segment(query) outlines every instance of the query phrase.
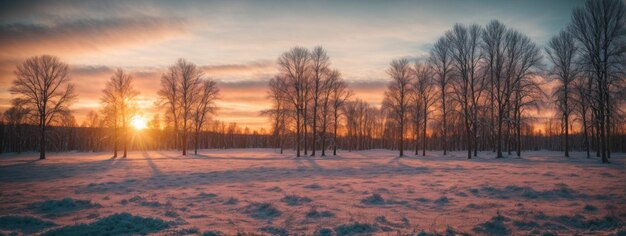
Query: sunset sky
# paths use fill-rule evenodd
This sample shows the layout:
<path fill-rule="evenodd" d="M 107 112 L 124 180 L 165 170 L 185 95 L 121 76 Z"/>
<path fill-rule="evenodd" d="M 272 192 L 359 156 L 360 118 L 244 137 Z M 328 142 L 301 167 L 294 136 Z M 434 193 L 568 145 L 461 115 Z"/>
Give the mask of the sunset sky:
<path fill-rule="evenodd" d="M 456 23 L 484 25 L 492 19 L 498 19 L 506 25 L 525 33 L 541 47 L 570 21 L 571 8 L 582 5 L 582 1 L 353 1 L 226 1 L 220 2 L 186 1 L 8 1 L 0 0 L 0 112 L 10 107 L 11 95 L 8 91 L 14 78 L 15 66 L 27 57 L 44 54 L 56 55 L 71 66 L 71 74 L 80 98 L 72 107 L 79 122 L 89 110 L 99 111 L 99 100 L 106 81 L 117 67 L 126 69 L 136 78 L 135 84 L 140 93 L 140 106 L 145 117 L 149 117 L 156 111 L 154 103 L 162 72 L 179 58 L 184 58 L 202 67 L 207 77 L 217 80 L 222 96 L 215 119 L 232 122 L 255 129 L 266 126 L 267 118 L 259 116 L 260 111 L 270 106 L 266 98 L 267 82 L 277 71 L 275 62 L 281 53 L 296 45 L 312 48 L 317 45 L 325 46 L 334 67 L 340 70 L 357 96 L 376 105 L 380 104 L 388 77 L 384 71 L 393 58 L 404 57 L 420 58 L 425 56 L 435 40 Z"/>

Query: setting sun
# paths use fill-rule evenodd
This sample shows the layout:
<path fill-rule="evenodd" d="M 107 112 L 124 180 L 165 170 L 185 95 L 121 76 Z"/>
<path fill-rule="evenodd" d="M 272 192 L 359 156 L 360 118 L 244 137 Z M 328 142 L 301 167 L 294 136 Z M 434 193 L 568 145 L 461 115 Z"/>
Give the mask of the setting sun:
<path fill-rule="evenodd" d="M 131 120 L 131 125 L 137 130 L 142 130 L 146 128 L 147 127 L 147 123 L 145 119 L 141 116 L 137 115 L 138 116 L 134 116 Z"/>

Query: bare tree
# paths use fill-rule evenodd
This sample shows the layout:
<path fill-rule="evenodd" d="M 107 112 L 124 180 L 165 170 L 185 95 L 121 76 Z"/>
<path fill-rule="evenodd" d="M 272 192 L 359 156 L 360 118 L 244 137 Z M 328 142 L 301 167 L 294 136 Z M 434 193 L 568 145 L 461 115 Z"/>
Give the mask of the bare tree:
<path fill-rule="evenodd" d="M 426 149 L 427 131 L 427 126 L 428 116 L 431 108 L 435 101 L 434 86 L 432 66 L 420 63 L 416 63 L 414 67 L 415 75 L 415 80 L 413 83 L 413 88 L 417 97 L 416 102 L 420 107 L 421 112 L 422 136 L 422 155 L 425 156 Z M 417 154 L 417 138 L 416 140 L 416 156 Z"/>
<path fill-rule="evenodd" d="M 300 147 L 302 136 L 302 126 L 303 128 L 302 120 L 306 114 L 306 110 L 307 96 L 306 91 L 308 86 L 306 81 L 308 81 L 307 74 L 310 58 L 309 51 L 305 48 L 299 47 L 295 47 L 282 54 L 278 60 L 279 70 L 286 78 L 284 86 L 279 86 L 287 90 L 283 93 L 287 96 L 288 101 L 292 103 L 296 111 L 296 157 L 300 156 Z M 304 134 L 306 137 L 306 130 Z"/>
<path fill-rule="evenodd" d="M 219 89 L 215 81 L 207 79 L 202 81 L 198 93 L 200 96 L 194 108 L 194 132 L 195 130 L 194 139 L 194 154 L 197 155 L 198 154 L 199 138 L 200 132 L 203 128 L 206 122 L 209 115 L 214 113 L 216 109 L 216 105 L 215 102 L 218 98 L 219 94 Z"/>
<path fill-rule="evenodd" d="M 399 133 L 399 141 L 398 145 L 399 151 L 399 156 L 404 156 L 404 137 L 405 121 L 408 114 L 411 81 L 409 61 L 408 59 L 395 59 L 390 64 L 390 68 L 386 71 L 392 80 L 389 84 L 387 90 L 385 91 L 384 107 L 388 107 L 394 115 L 394 117 L 398 123 Z"/>
<path fill-rule="evenodd" d="M 572 101 L 574 105 L 572 111 L 577 116 L 581 123 L 581 126 L 583 130 L 583 140 L 587 158 L 591 157 L 590 156 L 590 147 L 589 134 L 590 112 L 591 108 L 590 103 L 590 99 L 589 97 L 590 93 L 588 85 L 591 80 L 585 79 L 583 77 L 579 77 L 573 81 L 573 85 L 572 87 L 574 95 Z"/>
<path fill-rule="evenodd" d="M 68 65 L 60 61 L 58 57 L 47 55 L 30 57 L 24 62 L 16 67 L 15 76 L 17 77 L 9 91 L 17 97 L 14 99 L 19 99 L 23 101 L 25 107 L 34 111 L 39 121 L 40 144 L 40 159 L 45 159 L 46 147 L 46 129 L 60 114 L 69 112 L 69 106 L 75 97 L 73 84 L 70 84 L 69 70 Z"/>
<path fill-rule="evenodd" d="M 539 48 L 526 36 L 514 30 L 509 30 L 507 34 L 507 43 L 511 45 L 506 49 L 509 56 L 509 60 L 513 61 L 509 69 L 512 80 L 512 93 L 511 98 L 512 126 L 515 136 L 515 144 L 517 156 L 521 156 L 521 129 L 523 114 L 527 107 L 533 107 L 537 108 L 545 95 L 540 87 L 540 83 L 535 76 L 542 66 L 542 59 Z"/>
<path fill-rule="evenodd" d="M 322 109 L 321 114 L 322 121 L 321 136 L 321 156 L 326 156 L 326 146 L 328 129 L 330 118 L 331 107 L 332 99 L 331 101 L 334 90 L 342 81 L 340 72 L 337 70 L 333 70 L 329 72 L 328 77 L 324 82 L 322 87 L 323 91 L 321 97 L 321 105 Z"/>
<path fill-rule="evenodd" d="M 198 89 L 201 84 L 201 80 L 204 74 L 196 65 L 183 59 L 179 59 L 175 66 L 179 69 L 179 73 L 180 103 L 181 114 L 180 118 L 182 123 L 182 135 L 181 139 L 182 151 L 182 156 L 186 155 L 186 150 L 188 146 L 188 136 L 194 117 L 194 110 L 199 98 L 198 93 Z"/>
<path fill-rule="evenodd" d="M 187 154 L 189 132 L 192 130 L 193 123 L 195 118 L 194 111 L 198 105 L 198 100 L 200 99 L 199 92 L 204 74 L 195 64 L 189 62 L 184 59 L 179 59 L 176 64 L 169 67 L 167 72 L 162 76 L 161 87 L 159 94 L 161 101 L 169 106 L 168 114 L 173 120 L 176 134 L 180 130 L 180 146 L 183 156 Z"/>
<path fill-rule="evenodd" d="M 31 109 L 25 106 L 25 100 L 17 98 L 11 101 L 12 104 L 11 107 L 2 113 L 2 125 L 6 124 L 10 128 L 9 132 L 5 135 L 3 135 L 2 140 L 6 138 L 13 141 L 13 145 L 10 145 L 10 149 L 14 150 L 20 153 L 25 150 L 26 136 L 28 135 L 25 131 L 24 125 L 36 123 L 33 120 L 34 110 Z"/>
<path fill-rule="evenodd" d="M 352 93 L 347 87 L 347 84 L 342 80 L 337 80 L 331 88 L 332 91 L 331 98 L 333 117 L 333 156 L 335 156 L 337 152 L 338 136 L 338 128 L 340 120 L 341 111 L 346 101 L 351 97 Z"/>
<path fill-rule="evenodd" d="M 12 106 L 8 109 L 3 112 L 3 122 L 5 122 L 9 125 L 17 126 L 18 125 L 27 124 L 29 119 L 33 112 L 32 110 L 25 106 L 25 100 L 21 99 L 13 99 L 11 102 Z"/>
<path fill-rule="evenodd" d="M 625 20 L 626 8 L 622 0 L 587 0 L 584 7 L 574 9 L 572 16 L 572 21 L 568 29 L 577 42 L 581 53 L 581 63 L 587 66 L 583 68 L 592 74 L 591 78 L 595 83 L 591 96 L 594 109 L 594 115 L 598 122 L 599 149 L 603 163 L 608 163 L 610 156 L 610 134 L 611 118 L 614 111 L 612 98 L 610 92 L 613 86 L 612 80 L 623 81 L 624 59 L 626 40 Z"/>
<path fill-rule="evenodd" d="M 506 120 L 509 112 L 510 98 L 512 92 L 511 85 L 511 77 L 505 70 L 515 68 L 512 64 L 515 60 L 507 58 L 506 50 L 509 45 L 506 40 L 507 31 L 505 26 L 498 21 L 493 20 L 489 23 L 484 30 L 482 35 L 483 45 L 485 56 L 487 75 L 489 79 L 490 111 L 490 118 L 492 122 L 492 129 L 494 132 L 495 139 L 496 157 L 499 158 L 503 157 L 502 152 L 502 144 L 503 124 Z"/>
<path fill-rule="evenodd" d="M 286 132 L 286 118 L 288 109 L 287 106 L 289 101 L 286 101 L 285 95 L 282 93 L 287 89 L 279 87 L 287 84 L 284 81 L 284 77 L 277 76 L 269 81 L 269 89 L 267 97 L 272 100 L 272 108 L 262 111 L 261 114 L 262 115 L 270 117 L 272 124 L 272 128 L 275 141 L 275 147 L 280 148 L 280 153 L 283 154 L 284 142 L 284 137 L 283 137 Z"/>
<path fill-rule="evenodd" d="M 468 27 L 456 24 L 451 31 L 446 32 L 446 37 L 450 43 L 450 52 L 452 59 L 452 64 L 457 77 L 453 86 L 455 99 L 461 106 L 461 112 L 464 118 L 465 129 L 468 153 L 468 159 L 471 159 L 472 153 L 472 147 L 474 147 L 474 156 L 477 156 L 477 145 L 478 107 L 483 91 L 483 83 L 479 74 L 479 65 L 482 58 L 482 54 L 480 46 L 480 37 L 482 30 L 480 26 L 476 25 L 472 25 Z"/>
<path fill-rule="evenodd" d="M 88 128 L 88 132 L 92 134 L 87 137 L 88 146 L 92 147 L 91 151 L 96 151 L 99 142 L 95 139 L 99 136 L 98 134 L 99 130 L 98 129 L 100 124 L 100 120 L 97 112 L 90 110 L 83 122 L 82 127 L 87 128 Z"/>
<path fill-rule="evenodd" d="M 133 78 L 122 69 L 117 69 L 113 76 L 109 79 L 103 92 L 102 102 L 105 114 L 109 118 L 114 130 L 114 157 L 117 157 L 117 133 L 118 127 L 121 127 L 122 135 L 123 157 L 127 157 L 128 146 L 129 138 L 128 131 L 131 119 L 134 115 L 136 111 L 136 102 L 135 100 L 139 92 L 134 89 L 132 85 Z"/>
<path fill-rule="evenodd" d="M 358 111 L 359 103 L 364 103 L 363 101 L 357 98 L 358 99 L 350 100 L 346 101 L 342 108 L 343 115 L 345 116 L 346 138 L 348 139 L 347 144 L 348 151 L 351 151 L 356 148 L 357 127 L 357 123 Z"/>
<path fill-rule="evenodd" d="M 448 111 L 446 108 L 448 101 L 447 96 L 448 98 L 450 80 L 451 64 L 451 58 L 449 50 L 449 42 L 446 37 L 440 37 L 434 45 L 430 53 L 429 62 L 433 67 L 436 74 L 436 81 L 439 92 L 441 112 L 441 117 L 442 125 L 441 129 L 442 133 L 442 144 L 443 154 L 447 155 L 447 117 Z"/>
<path fill-rule="evenodd" d="M 311 156 L 315 156 L 316 151 L 317 125 L 318 109 L 321 97 L 325 89 L 326 89 L 325 84 L 328 83 L 329 75 L 329 68 L 330 63 L 329 58 L 325 49 L 320 46 L 314 48 L 310 54 L 311 58 L 310 62 L 311 64 L 310 68 L 311 76 L 312 96 L 311 98 L 313 103 L 312 114 L 313 123 L 312 124 L 312 131 Z"/>
<path fill-rule="evenodd" d="M 166 127 L 171 124 L 174 132 L 174 146 L 179 149 L 179 118 L 180 114 L 179 103 L 179 86 L 177 82 L 177 70 L 175 66 L 170 66 L 167 71 L 162 75 L 161 80 L 160 88 L 158 92 L 158 99 L 157 103 L 159 107 L 165 107 L 166 112 L 165 113 Z"/>
<path fill-rule="evenodd" d="M 576 67 L 576 59 L 577 49 L 573 36 L 568 32 L 564 31 L 550 40 L 546 49 L 546 52 L 553 66 L 550 74 L 559 81 L 559 85 L 553 95 L 557 100 L 557 108 L 561 115 L 561 119 L 563 123 L 565 136 L 565 156 L 569 158 L 569 151 L 570 147 L 569 143 L 570 117 L 572 106 L 571 100 L 572 94 L 572 84 L 577 76 L 578 70 Z"/>

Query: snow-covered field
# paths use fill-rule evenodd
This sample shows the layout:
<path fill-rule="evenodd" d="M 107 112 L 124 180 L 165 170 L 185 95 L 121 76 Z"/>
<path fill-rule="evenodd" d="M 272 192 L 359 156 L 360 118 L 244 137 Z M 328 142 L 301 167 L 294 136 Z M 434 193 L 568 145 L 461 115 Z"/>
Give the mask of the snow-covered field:
<path fill-rule="evenodd" d="M 598 160 L 582 158 L 582 153 L 574 153 L 574 158 L 564 158 L 560 152 L 525 152 L 522 159 L 514 158 L 494 159 L 491 152 L 481 153 L 479 158 L 471 160 L 464 159 L 465 152 L 454 152 L 443 158 L 440 152 L 428 152 L 426 157 L 419 156 L 397 157 L 396 151 L 378 150 L 350 152 L 341 151 L 337 157 L 294 157 L 293 152 L 281 155 L 272 149 L 241 149 L 237 150 L 201 150 L 200 155 L 183 157 L 176 151 L 132 151 L 128 158 L 111 158 L 111 153 L 51 153 L 46 160 L 38 161 L 36 153 L 0 156 L 0 233 L 90 234 L 94 232 L 154 234 L 175 234 L 222 233 L 228 236 L 240 232 L 274 234 L 341 235 L 360 232 L 386 235 L 428 233 L 444 234 L 448 231 L 471 234 L 518 235 L 551 233 L 560 235 L 626 233 L 626 158 L 624 154 L 614 154 L 611 164 L 600 164 Z"/>

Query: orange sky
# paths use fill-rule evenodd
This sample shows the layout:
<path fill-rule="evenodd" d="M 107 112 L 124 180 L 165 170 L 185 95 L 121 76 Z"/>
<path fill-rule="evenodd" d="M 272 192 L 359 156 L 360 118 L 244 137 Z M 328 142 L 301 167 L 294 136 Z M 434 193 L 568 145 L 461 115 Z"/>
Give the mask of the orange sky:
<path fill-rule="evenodd" d="M 207 76 L 217 81 L 222 92 L 218 114 L 213 118 L 256 129 L 267 126 L 267 119 L 258 113 L 269 106 L 269 101 L 265 99 L 267 82 L 277 71 L 275 61 L 281 53 L 296 45 L 311 48 L 319 44 L 327 48 L 333 66 L 341 71 L 356 96 L 379 106 L 388 80 L 385 70 L 391 60 L 400 57 L 420 58 L 425 57 L 433 42 L 455 23 L 473 23 L 484 24 L 494 18 L 528 35 L 540 46 L 568 23 L 572 6 L 580 5 L 580 1 L 518 1 L 514 2 L 486 1 L 478 2 L 400 1 L 391 3 L 352 1 L 338 2 L 328 1 L 304 2 L 266 1 L 188 2 L 148 1 L 112 2 L 67 0 L 63 1 L 20 1 L 0 3 L 0 112 L 8 108 L 12 95 L 8 92 L 16 65 L 29 56 L 48 54 L 56 55 L 71 66 L 71 74 L 80 98 L 72 107 L 79 122 L 91 110 L 99 111 L 99 99 L 105 82 L 117 67 L 124 68 L 136 78 L 135 84 L 140 93 L 139 100 L 143 115 L 149 118 L 155 110 L 154 103 L 162 72 L 179 58 L 184 58 L 202 67 Z"/>

